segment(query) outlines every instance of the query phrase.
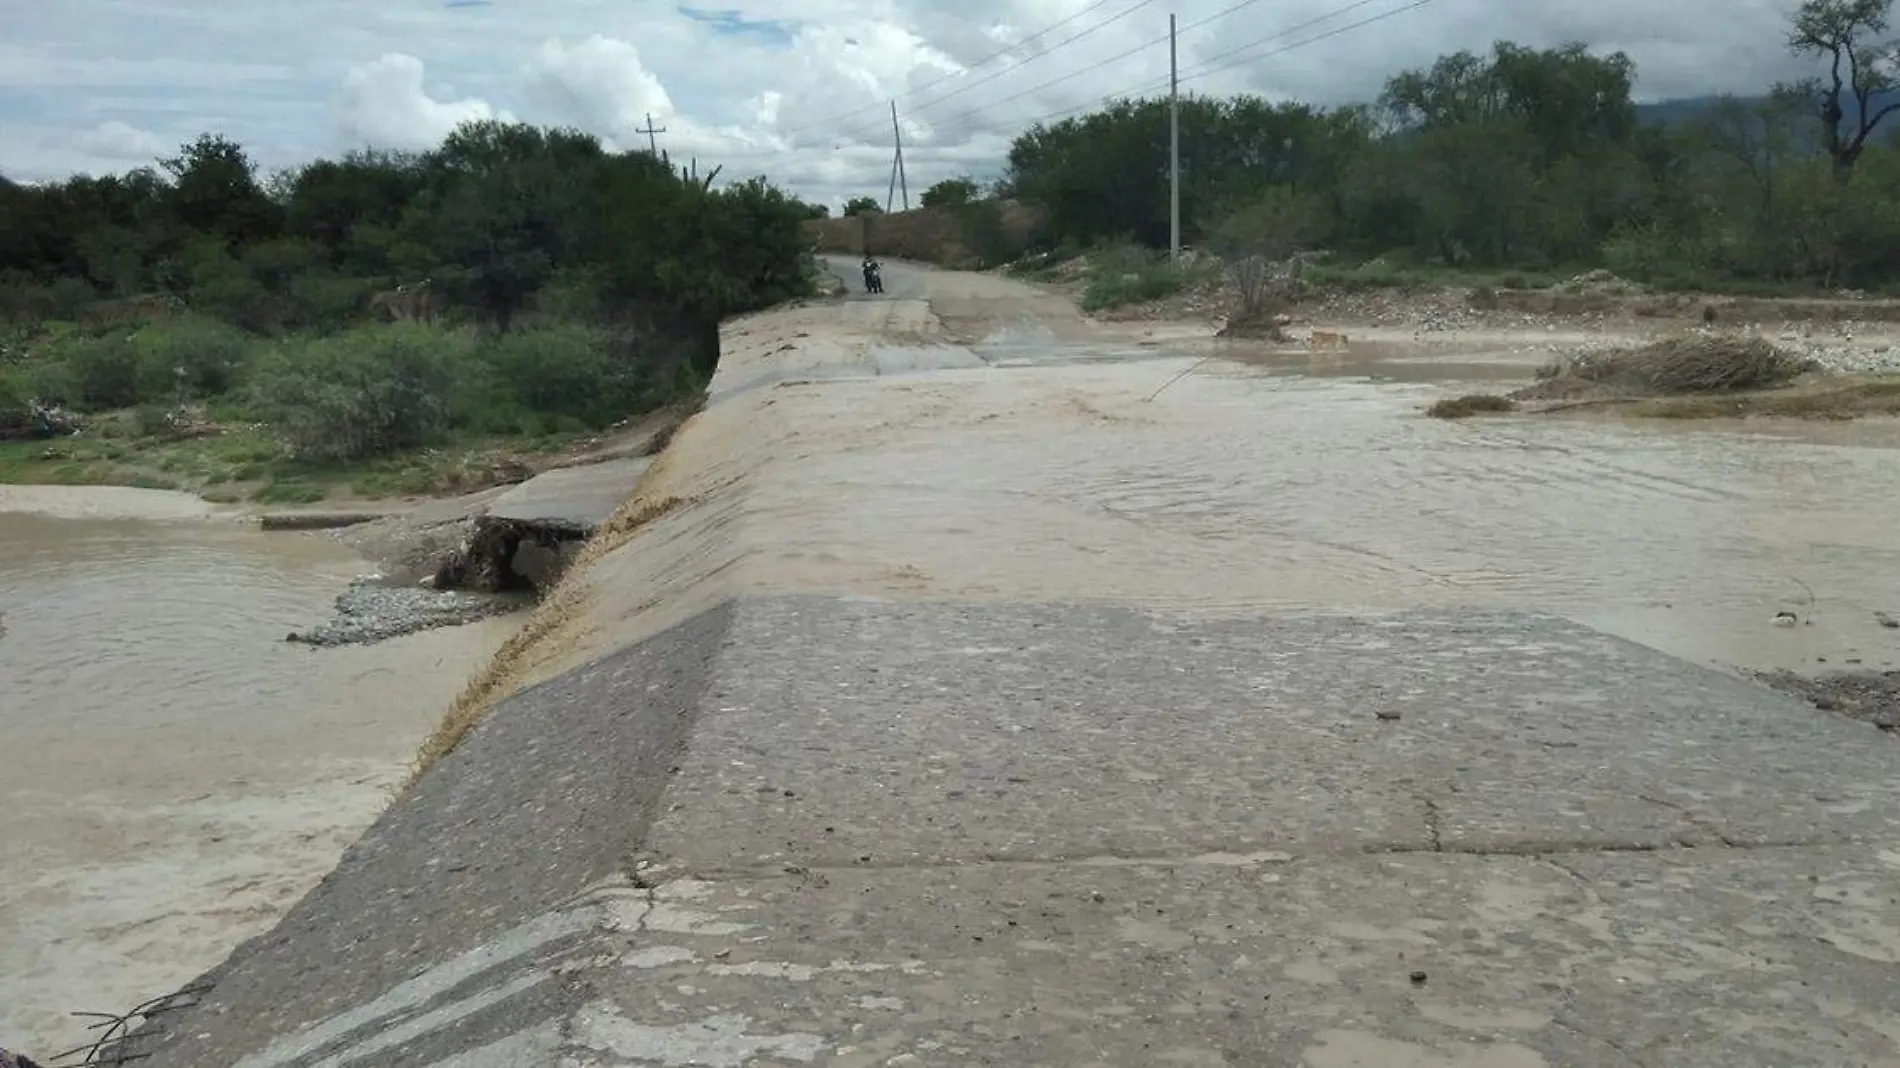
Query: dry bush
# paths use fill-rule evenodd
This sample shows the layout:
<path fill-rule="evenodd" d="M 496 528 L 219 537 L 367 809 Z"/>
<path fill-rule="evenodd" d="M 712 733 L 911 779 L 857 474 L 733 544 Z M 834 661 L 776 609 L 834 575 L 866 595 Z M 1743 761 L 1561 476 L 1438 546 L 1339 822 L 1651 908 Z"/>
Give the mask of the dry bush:
<path fill-rule="evenodd" d="M 1539 382 L 1516 395 L 1527 398 L 1550 398 L 1592 393 L 1614 393 L 1628 395 L 1668 395 L 1729 392 L 1772 388 L 1785 385 L 1814 367 L 1813 362 L 1757 337 L 1691 334 L 1669 338 L 1638 347 L 1571 354 L 1539 370 Z"/>
<path fill-rule="evenodd" d="M 1460 419 L 1482 414 L 1501 414 L 1516 411 L 1516 403 L 1509 397 L 1493 394 L 1468 394 L 1457 397 L 1441 399 L 1430 406 L 1426 413 L 1429 417 L 1443 419 Z"/>

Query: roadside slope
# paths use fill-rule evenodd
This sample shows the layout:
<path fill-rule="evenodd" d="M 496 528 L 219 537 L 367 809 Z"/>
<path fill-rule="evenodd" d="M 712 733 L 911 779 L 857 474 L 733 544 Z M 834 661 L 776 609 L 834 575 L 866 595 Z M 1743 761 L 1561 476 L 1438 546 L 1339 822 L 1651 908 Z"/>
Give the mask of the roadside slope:
<path fill-rule="evenodd" d="M 1455 606 L 1483 592 L 1456 575 L 1296 532 L 1297 515 L 1259 515 L 1261 489 L 1211 478 L 1223 462 L 1299 473 L 1312 459 L 1289 434 L 1259 457 L 1220 430 L 1264 394 L 1195 393 L 1199 470 L 1169 456 L 1178 418 L 1141 399 L 1181 369 L 1075 319 L 1009 321 L 1008 305 L 932 296 L 939 279 L 897 269 L 890 299 L 784 309 L 729 324 L 714 396 L 655 463 L 496 691 L 493 712 L 404 796 L 276 930 L 246 947 L 141 1039 L 162 1066 L 923 1064 L 1708 1065 L 1894 1063 L 1900 1056 L 1900 745 L 1756 687 L 1548 614 Z M 1355 393 L 1328 410 L 1347 422 L 1377 404 Z M 1341 487 L 1327 498 L 1350 519 L 1355 500 Z"/>

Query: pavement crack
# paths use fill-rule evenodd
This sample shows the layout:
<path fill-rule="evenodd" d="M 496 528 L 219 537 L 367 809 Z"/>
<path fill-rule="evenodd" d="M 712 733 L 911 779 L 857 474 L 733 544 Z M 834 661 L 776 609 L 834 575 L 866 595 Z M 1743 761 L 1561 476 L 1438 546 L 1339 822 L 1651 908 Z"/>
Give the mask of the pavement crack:
<path fill-rule="evenodd" d="M 1515 858 L 1559 864 L 1551 857 L 1634 854 L 1704 855 L 1829 847 L 1854 844 L 1859 839 L 1827 839 L 1747 842 L 1740 840 L 1700 843 L 1612 842 L 1565 840 L 1531 840 L 1483 845 L 1446 844 L 1439 839 L 1434 826 L 1428 842 L 1371 843 L 1363 848 L 1296 851 L 1297 847 L 1283 842 L 1282 848 L 1237 846 L 1171 854 L 1089 854 L 1073 856 L 1015 856 L 994 854 L 967 858 L 931 857 L 888 861 L 797 859 L 770 865 L 698 866 L 690 869 L 690 878 L 711 881 L 786 878 L 825 886 L 834 875 L 991 867 L 1036 868 L 1177 868 L 1250 870 L 1268 868 L 1282 870 L 1293 865 L 1356 857 L 1424 855 Z M 1570 875 L 1583 880 L 1581 873 L 1564 868 Z"/>
<path fill-rule="evenodd" d="M 1441 814 L 1436 801 L 1428 797 L 1423 799 L 1426 830 L 1431 852 L 1444 852 L 1441 830 Z"/>
<path fill-rule="evenodd" d="M 1592 882 L 1576 869 L 1550 855 L 1542 855 L 1538 859 L 1587 887 Z"/>

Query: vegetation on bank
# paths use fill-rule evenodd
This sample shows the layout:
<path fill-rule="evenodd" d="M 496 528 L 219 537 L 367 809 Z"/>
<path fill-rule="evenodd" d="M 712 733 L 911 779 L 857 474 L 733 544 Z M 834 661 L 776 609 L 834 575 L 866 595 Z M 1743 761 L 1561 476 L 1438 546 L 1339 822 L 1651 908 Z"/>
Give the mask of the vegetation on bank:
<path fill-rule="evenodd" d="M 207 134 L 155 169 L 27 187 L 0 179 L 0 480 L 134 483 L 282 499 L 310 498 L 342 483 L 369 495 L 458 489 L 511 477 L 523 459 L 679 399 L 704 384 L 715 364 L 719 319 L 810 293 L 813 274 L 801 228 L 813 209 L 758 179 L 722 188 L 646 153 L 612 154 L 584 133 L 487 122 L 463 126 L 430 153 L 361 153 L 262 178 L 238 144 Z M 65 434 L 74 411 L 84 431 Z"/>
<path fill-rule="evenodd" d="M 1506 414 L 1516 410 L 1516 402 L 1510 398 L 1502 395 L 1477 393 L 1442 399 L 1433 403 L 1425 412 L 1429 417 L 1443 419 L 1459 419 L 1486 414 Z"/>
<path fill-rule="evenodd" d="M 1791 12 L 1786 43 L 1794 54 L 1812 59 L 1822 77 L 1721 100 L 1665 121 L 1645 120 L 1631 96 L 1638 70 L 1624 53 L 1596 54 L 1580 43 L 1542 51 L 1500 41 L 1489 53 L 1460 52 L 1391 77 L 1376 101 L 1333 109 L 1250 97 L 1183 99 L 1180 109 L 1182 239 L 1227 259 L 1323 248 L 1335 255 L 1308 268 L 1307 282 L 1331 286 L 1448 285 L 1535 289 L 1598 267 L 1653 288 L 1753 295 L 1900 291 L 1900 150 L 1889 135 L 1897 96 L 1888 0 L 1805 0 Z M 1012 143 L 1006 173 L 989 193 L 1039 204 L 1044 220 L 1021 244 L 1056 261 L 1127 242 L 1149 251 L 1149 261 L 1130 271 L 1125 250 L 1094 256 L 1123 262 L 1088 282 L 1095 306 L 1153 298 L 1192 283 L 1154 256 L 1170 242 L 1167 101 L 1127 99 L 1092 113 L 1029 129 Z"/>
<path fill-rule="evenodd" d="M 1563 356 L 1540 369 L 1535 382 L 1508 395 L 1470 394 L 1440 399 L 1425 409 L 1431 418 L 1456 419 L 1526 410 L 1535 415 L 1606 409 L 1640 417 L 1690 419 L 1761 416 L 1844 420 L 1863 416 L 1900 414 L 1900 382 L 1889 376 L 1811 376 L 1815 362 L 1758 337 L 1687 333 L 1637 346 Z"/>

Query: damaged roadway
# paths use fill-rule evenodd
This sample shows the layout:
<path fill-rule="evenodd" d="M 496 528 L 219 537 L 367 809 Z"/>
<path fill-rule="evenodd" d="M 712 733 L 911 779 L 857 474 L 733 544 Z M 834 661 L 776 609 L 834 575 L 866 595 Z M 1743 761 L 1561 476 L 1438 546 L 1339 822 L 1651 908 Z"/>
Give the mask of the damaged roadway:
<path fill-rule="evenodd" d="M 1327 613 L 1231 604 L 1225 613 L 1180 610 L 1134 577 L 1075 599 L 1023 595 L 1045 545 L 986 528 L 983 563 L 914 529 L 913 567 L 821 559 L 828 535 L 790 471 L 922 449 L 931 435 L 981 434 L 1008 445 L 1011 427 L 972 408 L 925 419 L 933 376 L 982 376 L 1010 404 L 1041 388 L 1038 368 L 889 369 L 889 340 L 979 352 L 1001 316 L 1043 315 L 1032 292 L 1017 307 L 946 314 L 922 275 L 890 265 L 888 301 L 855 300 L 751 317 L 728 326 L 720 374 L 740 383 L 820 382 L 731 390 L 682 430 L 641 490 L 684 501 L 567 579 L 579 591 L 480 727 L 401 798 L 288 917 L 153 1016 L 130 1050 L 165 1068 L 859 1065 L 1271 1065 L 1481 1068 L 1900 1064 L 1900 746 L 1875 730 L 1734 677 L 1545 613 L 1399 606 Z M 930 522 L 951 533 L 963 517 L 905 508 L 905 466 L 835 483 L 834 523 Z M 1107 525 L 1098 549 L 1145 537 L 1159 570 L 1173 540 Z M 934 592 L 955 559 L 974 561 L 958 597 Z M 796 390 L 815 398 L 796 420 L 777 402 Z M 997 505 L 1040 519 L 1028 500 Z"/>

